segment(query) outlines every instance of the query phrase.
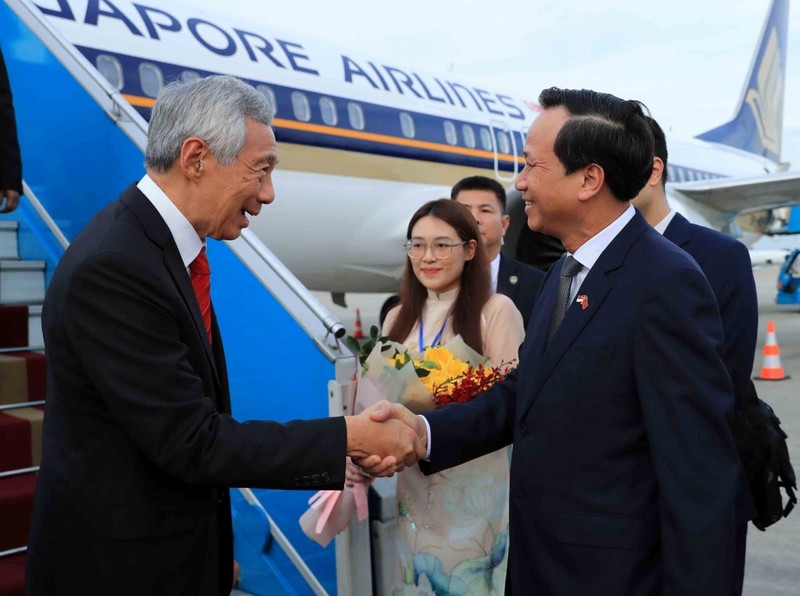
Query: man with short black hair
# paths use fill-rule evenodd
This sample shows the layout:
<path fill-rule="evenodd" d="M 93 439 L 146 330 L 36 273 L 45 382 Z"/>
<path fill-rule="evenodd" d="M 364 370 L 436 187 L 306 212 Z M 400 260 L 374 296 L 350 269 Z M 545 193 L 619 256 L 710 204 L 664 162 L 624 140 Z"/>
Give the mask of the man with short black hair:
<path fill-rule="evenodd" d="M 543 272 L 533 268 L 501 252 L 505 236 L 509 223 L 509 216 L 505 213 L 506 199 L 505 190 L 498 181 L 483 176 L 471 176 L 461 180 L 451 189 L 451 199 L 455 200 L 468 208 L 477 222 L 480 231 L 491 273 L 493 290 L 510 297 L 521 314 L 526 327 L 535 302 L 535 298 L 544 276 Z"/>
<path fill-rule="evenodd" d="M 651 176 L 654 141 L 641 104 L 594 91 L 549 88 L 538 97 L 543 109 L 528 131 L 524 149 L 525 165 L 515 182 L 525 201 L 529 227 L 559 237 L 568 253 L 547 272 L 520 351 L 520 365 L 505 379 L 469 402 L 415 416 L 397 404 L 384 404 L 372 414 L 377 419 L 396 417 L 414 425 L 428 453 L 422 469 L 437 473 L 513 442 L 510 490 L 510 546 L 506 593 L 562 595 L 664 595 L 731 596 L 734 571 L 734 506 L 740 467 L 728 422 L 733 410 L 733 391 L 721 354 L 723 331 L 713 292 L 694 259 L 653 230 L 630 203 Z M 370 472 L 381 473 L 382 466 L 365 466 Z"/>

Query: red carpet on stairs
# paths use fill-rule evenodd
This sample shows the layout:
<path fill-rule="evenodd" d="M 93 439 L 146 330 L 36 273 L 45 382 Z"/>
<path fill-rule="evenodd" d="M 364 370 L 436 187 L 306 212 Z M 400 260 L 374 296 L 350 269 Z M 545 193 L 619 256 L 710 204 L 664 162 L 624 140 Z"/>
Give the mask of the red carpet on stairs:
<path fill-rule="evenodd" d="M 0 595 L 5 596 L 24 596 L 25 554 L 22 553 L 8 557 L 0 558 Z"/>
<path fill-rule="evenodd" d="M 20 475 L 0 478 L 0 527 L 4 528 L 0 534 L 0 551 L 16 548 L 27 544 L 29 527 L 31 519 L 36 478 L 35 474 L 24 474 Z"/>
<path fill-rule="evenodd" d="M 43 353 L 26 351 L 0 352 L 0 405 L 20 405 L 15 408 L 0 410 L 0 473 L 38 466 L 41 458 L 41 438 L 44 407 L 40 406 L 29 407 L 28 402 L 44 400 L 46 391 L 46 363 Z M 36 473 L 30 473 L 0 477 L 0 552 L 13 550 L 27 545 L 36 479 Z M 29 345 L 28 328 L 28 308 L 24 306 L 0 306 L 0 349 L 25 348 Z M 24 595 L 25 552 L 0 557 L 0 596 Z"/>
<path fill-rule="evenodd" d="M 17 348 L 29 346 L 28 321 L 28 307 L 23 305 L 16 306 L 0 305 L 0 348 Z"/>

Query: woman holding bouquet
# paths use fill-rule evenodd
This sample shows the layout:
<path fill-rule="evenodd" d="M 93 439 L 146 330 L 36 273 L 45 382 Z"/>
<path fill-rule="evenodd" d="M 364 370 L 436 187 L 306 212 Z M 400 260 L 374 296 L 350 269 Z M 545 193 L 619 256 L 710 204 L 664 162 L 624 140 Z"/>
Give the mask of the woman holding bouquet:
<path fill-rule="evenodd" d="M 509 458 L 507 449 L 503 449 L 446 471 L 426 476 L 415 466 L 399 474 L 397 482 L 398 517 L 397 552 L 399 562 L 395 576 L 395 591 L 402 593 L 405 587 L 415 586 L 413 593 L 462 594 L 503 594 L 507 557 Z M 442 199 L 424 204 L 413 216 L 408 227 L 406 248 L 408 255 L 399 304 L 388 313 L 382 333 L 407 347 L 421 352 L 428 347 L 443 345 L 458 334 L 472 348 L 488 359 L 486 366 L 509 367 L 517 362 L 518 348 L 524 337 L 522 317 L 509 297 L 491 292 L 489 273 L 477 225 L 469 210 L 453 200 Z"/>

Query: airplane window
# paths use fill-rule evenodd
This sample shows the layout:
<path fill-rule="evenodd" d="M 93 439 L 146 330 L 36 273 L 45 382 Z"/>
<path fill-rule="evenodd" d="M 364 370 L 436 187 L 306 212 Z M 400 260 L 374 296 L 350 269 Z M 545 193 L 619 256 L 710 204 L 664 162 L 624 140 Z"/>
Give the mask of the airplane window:
<path fill-rule="evenodd" d="M 292 110 L 295 117 L 298 121 L 308 122 L 311 118 L 311 110 L 308 98 L 304 93 L 297 91 L 291 93 Z"/>
<path fill-rule="evenodd" d="M 493 146 L 491 134 L 490 134 L 488 129 L 484 127 L 480 127 L 480 136 L 481 144 L 482 148 L 486 151 L 493 151 Z"/>
<path fill-rule="evenodd" d="M 277 105 L 276 95 L 274 91 L 270 86 L 262 84 L 257 84 L 256 89 L 265 97 L 272 108 L 274 114 L 278 112 Z"/>
<path fill-rule="evenodd" d="M 96 66 L 101 75 L 114 87 L 118 90 L 122 89 L 124 84 L 122 67 L 118 59 L 112 56 L 104 54 L 99 54 L 96 59 Z"/>
<path fill-rule="evenodd" d="M 149 97 L 156 98 L 163 85 L 163 75 L 161 69 L 155 64 L 143 62 L 139 66 L 139 74 L 142 91 Z"/>
<path fill-rule="evenodd" d="M 470 125 L 464 124 L 462 126 L 462 134 L 465 143 L 467 147 L 471 148 L 475 148 L 476 144 L 476 139 L 475 134 L 473 129 Z"/>
<path fill-rule="evenodd" d="M 338 117 L 335 102 L 330 97 L 321 97 L 319 101 L 320 109 L 323 122 L 327 125 L 334 126 L 338 123 Z"/>
<path fill-rule="evenodd" d="M 498 152 L 504 154 L 508 154 L 511 152 L 511 148 L 510 141 L 508 135 L 505 131 L 498 130 L 496 133 L 498 143 Z"/>
<path fill-rule="evenodd" d="M 452 145 L 456 145 L 458 142 L 457 130 L 455 124 L 448 120 L 444 120 L 444 128 L 445 138 L 448 144 Z"/>
<path fill-rule="evenodd" d="M 403 135 L 408 138 L 415 138 L 415 127 L 413 117 L 409 114 L 405 112 L 401 112 L 399 115 L 401 130 Z"/>
<path fill-rule="evenodd" d="M 349 102 L 347 107 L 348 109 L 348 118 L 351 127 L 356 130 L 363 130 L 365 126 L 365 122 L 363 108 L 358 104 L 354 102 Z"/>
<path fill-rule="evenodd" d="M 182 71 L 178 78 L 181 83 L 190 83 L 198 81 L 202 78 L 200 74 L 195 71 L 190 70 Z"/>

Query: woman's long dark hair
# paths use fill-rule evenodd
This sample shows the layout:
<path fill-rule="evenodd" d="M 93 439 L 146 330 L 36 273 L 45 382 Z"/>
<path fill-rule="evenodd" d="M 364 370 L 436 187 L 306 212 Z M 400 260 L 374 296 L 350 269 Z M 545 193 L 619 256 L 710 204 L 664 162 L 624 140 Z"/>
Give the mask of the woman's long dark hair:
<path fill-rule="evenodd" d="M 491 295 L 489 266 L 486 262 L 484 250 L 477 223 L 468 209 L 456 201 L 449 199 L 440 199 L 424 204 L 412 217 L 407 228 L 407 239 L 411 239 L 412 231 L 417 221 L 426 216 L 437 218 L 453 227 L 462 241 L 476 240 L 476 250 L 473 259 L 466 261 L 460 279 L 460 289 L 453 308 L 452 317 L 453 330 L 471 347 L 479 353 L 484 352 L 481 333 L 481 311 Z M 420 320 L 428 292 L 426 287 L 415 277 L 409 256 L 407 257 L 400 297 L 400 308 L 398 316 L 388 333 L 388 337 L 394 341 L 401 342 L 407 338 L 416 323 Z"/>

